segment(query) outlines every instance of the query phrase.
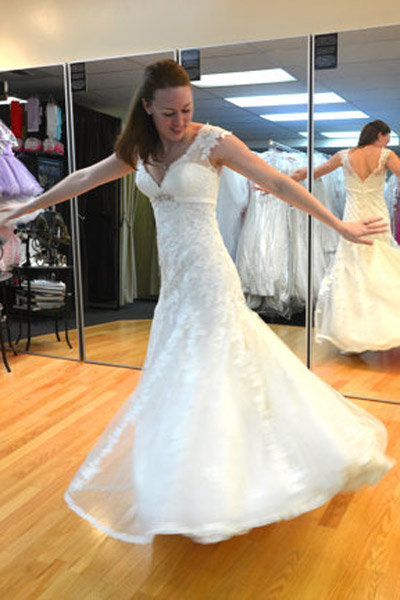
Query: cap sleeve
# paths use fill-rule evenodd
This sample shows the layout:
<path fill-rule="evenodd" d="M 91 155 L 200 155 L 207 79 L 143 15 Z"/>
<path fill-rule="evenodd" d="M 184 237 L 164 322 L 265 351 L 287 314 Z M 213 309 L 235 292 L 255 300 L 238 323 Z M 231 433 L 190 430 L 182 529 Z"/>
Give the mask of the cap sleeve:
<path fill-rule="evenodd" d="M 222 139 L 226 136 L 231 134 L 232 132 L 224 129 L 220 127 L 207 124 L 203 126 L 202 134 L 199 143 L 200 158 L 203 160 L 208 158 L 212 150 L 218 143 Z"/>

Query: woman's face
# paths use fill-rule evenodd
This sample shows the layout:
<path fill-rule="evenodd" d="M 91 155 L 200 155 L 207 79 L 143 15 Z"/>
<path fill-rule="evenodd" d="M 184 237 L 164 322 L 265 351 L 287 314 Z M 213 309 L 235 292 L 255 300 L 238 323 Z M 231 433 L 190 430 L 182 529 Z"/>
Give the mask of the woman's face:
<path fill-rule="evenodd" d="M 175 142 L 182 141 L 185 137 L 187 128 L 191 121 L 193 113 L 193 100 L 191 86 L 180 86 L 161 89 L 156 90 L 153 100 L 149 104 L 143 99 L 143 105 L 148 114 L 151 114 L 156 128 L 162 141 Z"/>

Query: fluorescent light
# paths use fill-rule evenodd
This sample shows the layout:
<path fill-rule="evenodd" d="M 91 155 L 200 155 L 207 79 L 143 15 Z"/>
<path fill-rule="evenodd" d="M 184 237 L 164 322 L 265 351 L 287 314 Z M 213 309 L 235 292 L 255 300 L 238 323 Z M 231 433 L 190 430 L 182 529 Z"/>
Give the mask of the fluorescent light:
<path fill-rule="evenodd" d="M 330 138 L 358 138 L 360 134 L 360 130 L 356 131 L 348 131 L 326 132 L 318 132 L 318 135 L 321 135 Z M 306 131 L 302 131 L 304 132 L 299 132 L 299 135 L 303 135 L 302 136 L 307 138 L 308 136 L 308 132 Z"/>
<path fill-rule="evenodd" d="M 356 146 L 358 142 L 358 138 L 352 137 L 347 138 L 333 138 L 319 142 L 315 141 L 315 145 L 319 145 L 325 147 L 352 147 Z M 392 136 L 387 146 L 398 146 L 399 142 L 398 136 Z"/>
<path fill-rule="evenodd" d="M 320 132 L 320 135 L 322 135 L 329 138 L 358 138 L 360 134 L 360 131 L 340 131 L 336 132 Z"/>
<path fill-rule="evenodd" d="M 316 146 L 321 146 L 327 148 L 334 147 L 332 148 L 341 147 L 353 147 L 357 145 L 358 139 L 354 137 L 348 138 L 338 138 L 325 140 L 319 143 L 316 141 L 314 142 Z"/>
<path fill-rule="evenodd" d="M 335 145 L 341 146 L 342 145 L 346 145 L 353 146 L 359 140 L 360 131 L 338 131 L 336 132 L 318 132 L 317 135 L 321 135 L 328 138 L 330 140 L 320 140 L 316 139 L 314 144 L 324 145 L 327 147 L 335 147 Z M 399 137 L 396 133 L 391 133 L 390 138 L 389 146 L 395 146 L 399 145 Z M 298 134 L 308 139 L 308 131 L 303 131 Z"/>
<path fill-rule="evenodd" d="M 0 105 L 7 105 L 11 104 L 12 101 L 17 101 L 24 104 L 27 103 L 27 100 L 12 96 L 8 96 L 7 100 L 4 100 L 0 101 Z"/>
<path fill-rule="evenodd" d="M 297 80 L 297 79 L 281 68 L 276 68 L 274 69 L 270 69 L 247 71 L 224 73 L 218 73 L 202 75 L 200 81 L 193 81 L 193 85 L 200 87 L 214 87 L 231 86 L 257 84 L 284 82 Z"/>
<path fill-rule="evenodd" d="M 232 97 L 227 97 L 223 99 L 243 108 L 244 107 L 277 106 L 303 104 L 308 104 L 308 93 L 297 93 L 295 94 L 285 94 L 263 95 Z M 324 93 L 318 93 L 314 94 L 314 103 L 319 104 L 342 103 L 346 102 L 344 99 L 335 93 L 331 92 Z"/>
<path fill-rule="evenodd" d="M 344 139 L 356 139 L 357 142 L 360 135 L 360 131 L 339 131 L 337 132 L 320 132 L 320 134 L 330 139 L 335 139 L 335 140 L 339 139 L 343 140 Z M 398 145 L 399 141 L 399 135 L 392 133 L 390 135 L 390 141 L 388 145 Z"/>
<path fill-rule="evenodd" d="M 333 120 L 356 119 L 370 118 L 368 115 L 361 111 L 337 111 L 333 112 L 318 112 L 314 113 L 314 121 L 325 120 Z M 287 121 L 297 121 L 308 120 L 308 112 L 298 112 L 294 113 L 281 113 L 263 114 L 259 117 L 269 120 L 278 122 Z"/>

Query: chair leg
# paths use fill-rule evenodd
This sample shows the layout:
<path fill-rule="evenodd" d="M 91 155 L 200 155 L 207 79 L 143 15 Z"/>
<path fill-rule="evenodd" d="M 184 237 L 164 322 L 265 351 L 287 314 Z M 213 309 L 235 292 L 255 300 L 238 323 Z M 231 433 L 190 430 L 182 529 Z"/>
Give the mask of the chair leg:
<path fill-rule="evenodd" d="M 65 334 L 65 338 L 70 349 L 72 349 L 73 348 L 69 338 L 68 323 L 68 319 L 67 310 L 65 307 L 64 312 L 64 322 Z"/>
<path fill-rule="evenodd" d="M 1 351 L 4 364 L 8 372 L 12 372 L 8 362 L 7 358 L 4 344 L 3 331 L 3 324 L 4 323 L 0 322 L 0 339 Z"/>
<path fill-rule="evenodd" d="M 18 344 L 22 336 L 22 316 L 20 312 L 19 317 L 19 324 L 18 335 L 15 341 L 15 344 Z"/>
<path fill-rule="evenodd" d="M 11 330 L 8 319 L 6 317 L 6 326 L 8 343 L 10 348 L 16 357 L 18 354 L 14 346 L 13 345 L 11 337 Z"/>
<path fill-rule="evenodd" d="M 55 334 L 58 341 L 60 342 L 61 340 L 59 333 L 58 320 L 58 316 L 56 313 L 55 320 Z"/>

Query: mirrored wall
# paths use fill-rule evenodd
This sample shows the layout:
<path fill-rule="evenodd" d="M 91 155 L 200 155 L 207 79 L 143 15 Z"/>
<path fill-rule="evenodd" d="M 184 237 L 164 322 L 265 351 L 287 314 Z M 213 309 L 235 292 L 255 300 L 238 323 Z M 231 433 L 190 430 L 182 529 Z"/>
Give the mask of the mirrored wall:
<path fill-rule="evenodd" d="M 85 344 L 87 360 L 139 367 L 143 365 L 151 320 L 160 286 L 154 218 L 149 201 L 135 186 L 134 176 L 129 176 L 119 183 L 105 186 L 79 199 L 80 242 L 82 255 L 85 311 Z M 217 125 L 233 132 L 266 161 L 287 173 L 306 163 L 306 147 L 299 150 L 294 143 L 295 132 L 290 125 L 276 122 L 273 118 L 280 109 L 275 96 L 282 94 L 300 94 L 302 107 L 307 111 L 307 38 L 290 39 L 202 48 L 200 54 L 202 79 L 193 82 L 195 121 Z M 229 169 L 224 168 L 217 206 L 218 224 L 227 249 L 238 270 L 248 303 L 301 358 L 305 359 L 304 316 L 305 312 L 307 255 L 306 217 L 293 208 L 266 194 L 256 190 L 245 178 Z M 86 90 L 74 93 L 74 110 L 77 168 L 111 154 L 115 137 L 126 116 L 130 101 L 146 65 L 158 60 L 175 57 L 172 52 L 90 62 L 86 64 Z M 227 84 L 208 80 L 211 74 L 251 72 L 257 78 L 252 82 L 243 82 L 236 76 Z M 268 97 L 267 104 L 259 106 L 246 100 L 263 95 Z"/>
<path fill-rule="evenodd" d="M 291 124 L 277 120 L 284 109 L 281 100 L 296 97 L 306 113 L 308 104 L 307 87 L 307 38 L 298 38 L 203 48 L 200 53 L 202 79 L 193 82 L 195 113 L 194 120 L 220 126 L 235 134 L 266 162 L 287 175 L 307 162 L 307 148 L 297 148 L 302 142 Z M 247 303 L 301 359 L 305 361 L 305 309 L 307 290 L 307 219 L 305 214 L 265 192 L 256 189 L 252 182 L 226 167 L 222 173 L 217 209 L 218 224 L 226 246 L 237 268 Z M 228 84 L 218 78 L 228 73 L 230 79 Z"/>
<path fill-rule="evenodd" d="M 108 183 L 78 198 L 78 214 L 80 238 L 84 316 L 85 355 L 87 360 L 136 367 L 142 367 L 144 361 L 151 322 L 159 291 L 159 271 L 154 218 L 149 199 L 139 192 L 135 184 L 135 172 L 119 181 Z M 113 152 L 114 144 L 127 116 L 131 102 L 146 66 L 158 60 L 173 59 L 175 54 L 170 51 L 105 60 L 86 62 L 84 89 L 73 92 L 73 107 L 76 156 L 76 168 L 82 168 L 108 156 Z M 76 65 L 71 65 L 72 74 Z"/>
<path fill-rule="evenodd" d="M 255 187 L 241 175 L 225 168 L 222 172 L 217 211 L 218 226 L 226 247 L 238 270 L 247 303 L 304 362 L 310 363 L 315 374 L 346 395 L 400 401 L 400 348 L 347 352 L 327 338 L 316 342 L 315 318 L 321 306 L 320 299 L 329 273 L 338 258 L 339 235 L 320 222 L 312 221 L 312 261 L 308 256 L 308 216 Z M 136 187 L 134 172 L 120 181 L 103 186 L 77 199 L 85 332 L 81 339 L 82 350 L 87 361 L 141 368 L 145 358 L 151 323 L 160 287 L 155 224 L 150 202 Z M 310 43 L 306 37 L 200 48 L 201 80 L 193 81 L 194 121 L 220 126 L 234 133 L 271 166 L 289 175 L 308 164 L 309 144 L 308 136 Z M 397 82 L 400 62 L 400 26 L 338 33 L 338 66 L 314 70 L 313 164 L 316 168 L 337 152 L 355 146 L 360 129 L 366 122 L 381 118 L 393 129 L 389 148 L 399 155 L 400 105 Z M 131 100 L 147 64 L 178 55 L 172 51 L 84 62 L 84 85 L 73 93 L 73 124 L 76 168 L 84 167 L 109 155 L 126 118 Z M 12 94 L 25 99 L 37 95 L 41 104 L 52 99 L 62 107 L 64 92 L 61 66 L 7 72 L 0 77 L 8 80 Z M 72 282 L 68 319 L 70 349 L 63 337 L 63 325 L 59 323 L 61 343 L 54 336 L 54 319 L 48 321 L 50 329 L 33 329 L 30 351 L 75 358 L 79 357 L 74 312 L 74 287 Z M 314 181 L 313 192 L 337 217 L 343 218 L 347 193 L 342 167 Z M 385 201 L 390 217 L 393 238 L 400 239 L 400 180 L 389 172 L 385 179 Z M 359 292 L 349 284 L 343 310 L 356 311 Z M 57 207 L 71 233 L 68 202 Z M 63 266 L 74 274 L 72 254 L 67 248 Z M 18 348 L 25 348 L 27 330 L 23 330 Z M 229 81 L 215 80 L 224 73 L 232 75 Z M 242 80 L 243 74 L 265 79 Z M 308 279 L 308 266 L 312 266 L 312 281 Z M 311 350 L 307 357 L 307 341 L 311 338 Z M 311 327 L 306 331 L 306 310 Z M 307 297 L 312 297 L 312 305 L 307 306 Z M 359 275 L 352 264 L 354 279 Z M 50 279 L 61 280 L 56 272 Z M 369 302 L 366 288 L 363 299 Z M 18 329 L 18 318 L 12 325 Z"/>
<path fill-rule="evenodd" d="M 387 169 L 380 175 L 372 170 L 378 163 L 379 157 L 370 153 L 370 162 L 364 163 L 362 157 L 354 151 L 361 130 L 366 123 L 379 119 L 392 129 L 388 149 L 399 155 L 400 113 L 400 99 L 398 83 L 400 74 L 400 27 L 386 27 L 338 34 L 338 66 L 334 69 L 315 71 L 315 98 L 322 93 L 336 93 L 338 102 L 329 110 L 315 103 L 314 125 L 315 163 L 320 164 L 339 151 L 344 166 L 316 180 L 315 191 L 324 186 L 327 204 L 338 216 L 347 218 L 381 216 L 390 221 L 392 239 L 388 238 L 385 243 L 376 239 L 374 249 L 353 248 L 337 239 L 330 231 L 314 229 L 314 253 L 313 270 L 315 287 L 319 289 L 326 264 L 325 257 L 332 263 L 331 277 L 323 282 L 316 310 L 316 328 L 313 349 L 313 370 L 327 382 L 348 395 L 400 401 L 400 250 L 394 246 L 400 242 L 400 178 Z M 372 149 L 378 155 L 383 149 Z"/>
<path fill-rule="evenodd" d="M 77 359 L 79 355 L 75 314 L 75 292 L 72 230 L 71 225 L 71 202 L 58 205 L 57 210 L 47 210 L 38 215 L 32 214 L 19 223 L 16 231 L 2 232 L 0 255 L 0 300 L 6 312 L 13 344 L 17 350 L 65 358 Z M 68 173 L 65 103 L 65 71 L 62 64 L 29 69 L 23 69 L 0 72 L 3 94 L 0 103 L 0 155 L 1 183 L 0 198 L 2 204 L 12 201 L 25 203 L 43 190 L 48 190 Z"/>

